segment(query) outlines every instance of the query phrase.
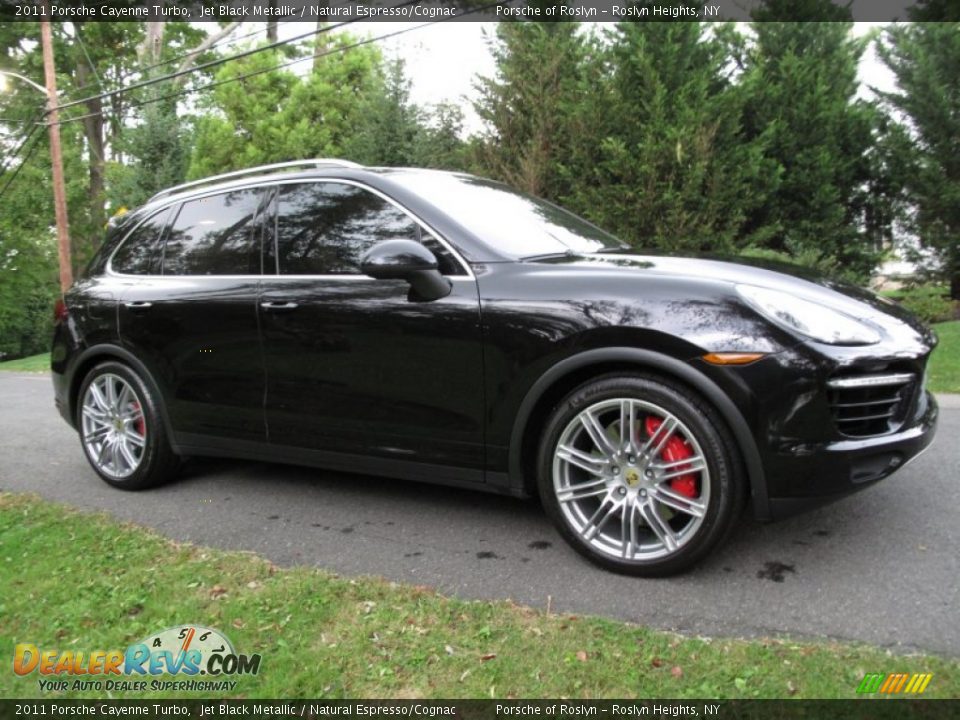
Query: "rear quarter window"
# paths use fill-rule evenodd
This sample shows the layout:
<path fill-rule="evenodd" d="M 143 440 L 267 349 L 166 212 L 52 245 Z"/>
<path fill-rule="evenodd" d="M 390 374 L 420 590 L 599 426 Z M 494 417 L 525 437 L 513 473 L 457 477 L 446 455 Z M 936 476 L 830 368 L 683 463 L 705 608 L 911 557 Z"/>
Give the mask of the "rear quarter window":
<path fill-rule="evenodd" d="M 164 208 L 146 219 L 131 232 L 127 236 L 113 255 L 110 265 L 113 271 L 121 274 L 138 275 L 159 274 L 163 232 L 170 214 L 170 208 Z"/>

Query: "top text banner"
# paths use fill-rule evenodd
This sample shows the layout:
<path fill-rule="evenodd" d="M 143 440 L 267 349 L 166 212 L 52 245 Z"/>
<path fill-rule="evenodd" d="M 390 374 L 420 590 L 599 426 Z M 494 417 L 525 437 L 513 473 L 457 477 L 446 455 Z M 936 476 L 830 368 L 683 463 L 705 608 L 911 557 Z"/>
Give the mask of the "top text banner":
<path fill-rule="evenodd" d="M 402 22 L 447 21 L 499 21 L 522 20 L 546 22 L 654 22 L 751 20 L 753 12 L 764 5 L 762 0 L 711 0 L 703 4 L 688 2 L 637 2 L 598 0 L 559 2 L 527 0 L 390 0 L 351 2 L 329 2 L 321 0 L 47 0 L 0 0 L 0 22 L 30 22 L 46 18 L 54 22 L 128 21 L 133 22 L 168 21 L 213 22 L 244 21 L 257 22 L 276 21 L 329 22 L 362 21 Z M 815 11 L 785 10 L 786 15 L 778 16 L 765 9 L 762 20 L 805 21 L 827 21 L 848 20 L 878 22 L 910 19 L 910 10 L 918 0 L 836 0 Z"/>

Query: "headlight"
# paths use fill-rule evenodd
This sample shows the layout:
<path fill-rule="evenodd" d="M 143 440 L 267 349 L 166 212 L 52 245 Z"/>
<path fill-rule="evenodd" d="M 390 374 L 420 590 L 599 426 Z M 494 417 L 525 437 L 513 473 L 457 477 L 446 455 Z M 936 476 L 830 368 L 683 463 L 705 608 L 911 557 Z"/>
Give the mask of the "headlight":
<path fill-rule="evenodd" d="M 787 328 L 821 342 L 836 345 L 865 345 L 877 343 L 881 339 L 878 333 L 850 316 L 820 304 L 797 298 L 786 293 L 766 288 L 748 285 L 736 285 L 737 291 L 752 307 L 771 320 Z"/>

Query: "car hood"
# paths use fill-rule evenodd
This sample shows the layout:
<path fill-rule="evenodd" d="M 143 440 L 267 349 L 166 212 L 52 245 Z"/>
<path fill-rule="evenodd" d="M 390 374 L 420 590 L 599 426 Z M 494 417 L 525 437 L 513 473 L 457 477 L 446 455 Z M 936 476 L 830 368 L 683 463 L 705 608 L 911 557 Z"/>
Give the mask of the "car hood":
<path fill-rule="evenodd" d="M 671 276 L 725 283 L 751 285 L 772 289 L 826 306 L 883 329 L 889 338 L 924 344 L 931 347 L 936 343 L 934 334 L 908 310 L 863 288 L 832 278 L 812 269 L 786 263 L 753 258 L 732 258 L 716 256 L 682 256 L 647 254 L 627 250 L 585 255 L 572 255 L 544 258 L 540 262 L 636 274 L 644 276 Z"/>

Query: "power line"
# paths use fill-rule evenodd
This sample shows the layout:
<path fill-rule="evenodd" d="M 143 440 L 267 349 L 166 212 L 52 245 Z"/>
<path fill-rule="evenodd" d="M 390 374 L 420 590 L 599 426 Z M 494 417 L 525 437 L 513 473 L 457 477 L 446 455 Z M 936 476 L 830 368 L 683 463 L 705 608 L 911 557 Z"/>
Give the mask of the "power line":
<path fill-rule="evenodd" d="M 0 200 L 5 195 L 8 189 L 17 177 L 24 166 L 28 163 L 36 149 L 40 146 L 40 143 L 35 141 L 28 149 L 21 162 L 13 171 L 11 175 L 0 191 Z"/>
<path fill-rule="evenodd" d="M 221 65 L 239 59 L 287 45 L 309 37 L 325 33 L 357 21 L 357 19 L 352 19 L 343 22 L 315 29 L 290 38 L 247 50 L 224 58 L 215 59 L 199 65 L 162 76 L 141 81 L 125 87 L 61 104 L 46 112 L 54 110 L 60 111 L 98 99 L 102 100 L 115 96 L 153 85 Z M 397 8 L 415 4 L 421 0 L 408 0 L 393 7 Z"/>
<path fill-rule="evenodd" d="M 31 129 L 24 133 L 24 137 L 14 150 L 8 154 L 6 159 L 0 172 L 6 173 L 10 169 L 10 164 L 16 157 L 35 133 L 35 131 L 41 127 L 41 123 L 37 122 L 41 116 L 37 116 L 34 121 Z"/>
<path fill-rule="evenodd" d="M 183 60 L 192 55 L 197 54 L 195 50 L 191 50 L 178 55 L 155 63 L 142 68 L 133 69 L 121 75 L 118 79 L 121 81 L 135 74 L 143 74 L 159 67 L 163 67 Z M 227 36 L 212 44 L 202 52 L 208 52 L 224 44 L 231 44 L 254 36 L 263 33 L 267 30 L 266 26 L 249 33 L 236 37 Z M 279 26 L 285 25 L 293 21 L 283 21 L 276 24 Z"/>
<path fill-rule="evenodd" d="M 141 101 L 126 104 L 128 108 L 142 107 L 154 103 L 181 97 L 204 91 L 266 73 L 292 66 L 296 64 L 336 54 L 394 37 L 440 23 L 447 22 L 471 14 L 481 12 L 502 4 L 506 0 L 502 0 L 442 19 L 429 21 L 416 26 L 395 31 L 371 38 L 364 39 L 341 47 L 290 60 L 270 67 L 253 71 L 234 77 L 213 82 L 193 88 L 186 89 Z M 58 124 L 65 124 L 104 114 L 103 110 L 60 120 Z M 357 21 L 350 20 L 327 27 L 331 30 Z"/>

